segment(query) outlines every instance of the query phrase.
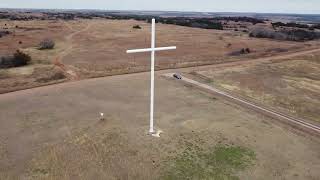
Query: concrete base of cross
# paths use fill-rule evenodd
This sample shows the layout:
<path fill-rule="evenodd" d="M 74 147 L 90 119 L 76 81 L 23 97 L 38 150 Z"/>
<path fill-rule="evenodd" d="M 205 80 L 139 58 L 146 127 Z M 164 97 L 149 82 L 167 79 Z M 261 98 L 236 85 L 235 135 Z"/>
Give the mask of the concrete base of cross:
<path fill-rule="evenodd" d="M 153 137 L 155 137 L 160 138 L 160 134 L 164 133 L 163 132 L 162 130 L 156 130 L 156 131 L 152 133 L 150 132 L 147 133 Z"/>

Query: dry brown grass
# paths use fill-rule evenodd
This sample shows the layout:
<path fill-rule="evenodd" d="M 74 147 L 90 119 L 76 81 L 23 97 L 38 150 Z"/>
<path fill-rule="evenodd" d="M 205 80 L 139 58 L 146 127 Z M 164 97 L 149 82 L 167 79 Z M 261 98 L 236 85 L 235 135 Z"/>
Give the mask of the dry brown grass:
<path fill-rule="evenodd" d="M 266 63 L 246 66 L 246 65 L 224 69 L 199 72 L 202 75 L 212 79 L 214 84 L 222 87 L 235 93 L 255 99 L 259 102 L 270 106 L 279 108 L 283 111 L 288 112 L 301 117 L 316 121 L 320 121 L 320 100 L 319 102 L 320 96 L 320 55 L 308 55 L 307 56 L 299 57 L 287 60 L 277 61 Z"/>
<path fill-rule="evenodd" d="M 102 19 L 84 20 L 77 20 L 71 21 L 40 21 L 36 20 L 30 21 L 14 21 L 0 20 L 0 26 L 6 23 L 13 34 L 0 39 L 0 54 L 13 52 L 17 49 L 21 49 L 32 57 L 32 64 L 51 64 L 57 61 L 61 64 L 62 70 L 66 74 L 70 76 L 72 80 L 128 73 L 140 72 L 149 70 L 149 55 L 145 54 L 139 54 L 129 55 L 124 52 L 128 49 L 135 48 L 142 48 L 150 46 L 150 24 L 129 20 L 106 20 Z M 310 48 L 318 42 L 301 43 L 249 38 L 246 34 L 241 32 L 209 30 L 161 24 L 157 24 L 157 46 L 177 45 L 178 49 L 174 51 L 157 53 L 156 69 L 160 69 L 184 67 L 196 66 L 268 56 L 299 50 L 306 48 Z M 55 49 L 42 51 L 37 49 L 39 42 L 46 38 L 53 39 L 56 43 Z M 243 48 L 250 48 L 253 53 L 234 57 L 229 56 L 230 52 L 238 51 Z M 19 85 L 19 78 L 12 77 L 10 81 L 17 81 L 16 85 L 21 87 L 11 87 L 6 84 L 2 85 L 12 89 L 23 89 L 24 87 Z M 132 25 L 141 25 L 141 30 L 132 29 Z M 284 51 L 272 51 L 276 47 Z M 24 28 L 15 28 L 16 25 Z M 38 86 L 42 84 L 34 84 L 34 86 Z M 20 41 L 24 42 L 21 44 L 17 43 Z"/>
<path fill-rule="evenodd" d="M 42 65 L 37 64 L 35 65 L 31 65 L 23 67 L 15 68 L 4 70 L 0 70 L 0 93 L 5 93 L 20 90 L 25 89 L 52 84 L 64 82 L 67 80 L 67 76 L 58 68 L 52 65 Z"/>
<path fill-rule="evenodd" d="M 248 111 L 242 108 L 173 81 L 157 76 L 157 98 L 156 126 L 165 131 L 160 139 L 155 139 L 145 134 L 148 128 L 148 110 L 149 96 L 148 73 L 142 73 L 77 82 L 0 95 L 0 179 L 139 179 L 157 179 L 172 166 L 167 166 L 186 149 L 193 145 L 198 145 L 205 149 L 219 145 L 247 147 L 257 154 L 257 163 L 248 170 L 236 172 L 240 179 L 316 179 L 319 175 L 319 141 L 292 133 L 287 126 L 275 125 L 270 119 Z M 65 74 L 61 67 L 71 70 L 83 78 L 135 71 L 142 71 L 149 68 L 149 55 L 130 56 L 124 53 L 127 48 L 149 47 L 149 24 L 138 22 L 143 29 L 138 31 L 131 30 L 136 21 L 83 20 L 67 22 L 35 21 L 21 22 L 25 26 L 43 26 L 45 30 L 21 31 L 16 36 L 24 37 L 26 42 L 22 48 L 34 57 L 34 65 L 2 72 L 6 78 L 0 79 L 0 91 L 5 92 L 12 88 L 27 88 L 61 81 L 53 81 L 56 72 Z M 304 44 L 251 39 L 243 35 L 232 32 L 206 30 L 158 24 L 159 45 L 178 45 L 177 51 L 158 54 L 157 67 L 176 66 L 176 62 L 183 66 L 232 60 L 239 60 L 263 55 L 264 50 L 277 46 L 290 49 L 297 47 L 304 47 Z M 54 34 L 57 45 L 54 50 L 40 52 L 31 46 L 39 44 L 37 39 L 32 39 L 37 33 L 40 37 Z M 249 56 L 231 59 L 224 54 L 244 46 L 254 47 L 256 52 Z M 233 75 L 240 75 L 238 80 L 261 89 L 245 77 L 242 66 L 238 69 L 231 69 Z M 291 78 L 289 82 L 276 80 L 277 76 L 270 76 L 274 85 L 286 83 L 294 84 L 298 79 Z M 59 68 L 47 63 L 60 56 L 63 65 Z M 99 112 L 104 112 L 107 118 L 104 122 L 99 122 Z M 309 91 L 314 91 L 314 83 L 306 82 Z M 270 67 L 262 72 L 263 77 L 269 76 Z M 227 49 L 224 45 L 231 42 L 233 47 Z M 253 71 L 258 78 L 262 74 L 258 71 Z M 11 44 L 6 46 L 7 50 L 15 47 Z M 274 67 L 270 64 L 272 72 Z M 275 72 L 281 73 L 282 69 Z M 287 64 L 281 64 L 286 68 Z"/>
<path fill-rule="evenodd" d="M 178 49 L 174 51 L 157 53 L 157 68 L 184 67 L 205 64 L 210 64 L 246 58 L 260 57 L 266 55 L 266 51 L 275 47 L 279 47 L 290 50 L 297 50 L 305 47 L 303 43 L 297 43 L 273 41 L 269 40 L 253 39 L 242 33 L 229 31 L 225 31 L 207 30 L 169 25 L 157 24 L 157 46 L 177 45 Z M 142 22 L 132 21 L 122 21 L 96 20 L 91 22 L 91 29 L 79 34 L 74 37 L 74 51 L 68 54 L 63 61 L 64 63 L 78 68 L 80 76 L 82 71 L 92 74 L 91 76 L 100 75 L 104 73 L 107 74 L 110 69 L 121 69 L 125 71 L 129 69 L 142 69 L 147 70 L 149 67 L 149 55 L 143 54 L 128 55 L 124 52 L 128 49 L 150 46 L 150 25 Z M 247 47 L 251 48 L 254 52 L 248 56 L 234 57 L 227 56 L 230 52 L 237 51 Z M 132 26 L 138 23 L 142 26 L 142 30 L 133 30 Z M 268 52 L 268 56 L 274 54 Z M 230 42 L 231 46 L 227 47 Z"/>
<path fill-rule="evenodd" d="M 245 170 L 241 170 L 232 175 L 237 176 L 241 179 L 311 179 L 319 176 L 319 144 L 317 140 L 312 140 L 306 136 L 301 136 L 291 132 L 287 126 L 277 125 L 270 119 L 248 111 L 238 106 L 198 91 L 190 87 L 186 87 L 173 80 L 168 80 L 156 75 L 157 87 L 156 100 L 157 104 L 156 113 L 156 126 L 164 131 L 160 139 L 147 136 L 148 124 L 148 110 L 149 94 L 148 77 L 147 73 L 88 80 L 9 94 L 0 95 L 0 114 L 0 141 L 6 158 L 0 158 L 0 173 L 10 175 L 11 179 L 19 178 L 34 179 L 154 179 L 167 175 L 165 173 L 179 171 L 173 166 L 177 157 L 181 157 L 185 151 L 198 146 L 205 150 L 219 146 L 238 146 L 248 148 L 256 154 L 255 165 Z M 99 118 L 99 112 L 104 112 L 106 120 L 101 122 Z"/>
<path fill-rule="evenodd" d="M 138 150 L 132 150 L 129 146 L 128 138 L 121 133 L 118 129 L 114 129 L 110 132 L 100 132 L 96 134 L 88 133 L 84 132 L 67 139 L 64 143 L 54 146 L 50 146 L 35 159 L 33 161 L 29 170 L 29 175 L 30 179 L 59 179 L 63 180 L 76 179 L 125 179 L 137 177 L 140 179 L 152 179 L 152 169 L 142 165 L 143 157 L 137 158 Z M 140 171 L 144 168 L 144 172 Z"/>

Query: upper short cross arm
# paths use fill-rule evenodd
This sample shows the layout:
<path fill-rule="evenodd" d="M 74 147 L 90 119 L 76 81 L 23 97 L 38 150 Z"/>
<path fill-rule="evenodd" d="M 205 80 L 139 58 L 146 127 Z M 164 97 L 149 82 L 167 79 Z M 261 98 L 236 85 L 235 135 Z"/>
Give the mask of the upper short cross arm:
<path fill-rule="evenodd" d="M 127 53 L 135 53 L 148 52 L 157 51 L 172 50 L 176 49 L 176 46 L 172 46 L 168 47 L 163 47 L 153 48 L 139 49 L 127 50 Z"/>

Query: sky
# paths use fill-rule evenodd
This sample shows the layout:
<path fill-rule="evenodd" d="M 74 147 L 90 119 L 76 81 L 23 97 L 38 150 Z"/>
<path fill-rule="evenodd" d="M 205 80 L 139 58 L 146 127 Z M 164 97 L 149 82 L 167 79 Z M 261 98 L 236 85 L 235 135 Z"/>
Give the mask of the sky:
<path fill-rule="evenodd" d="M 320 0 L 156 0 L 112 0 L 114 1 L 106 0 L 0 0 L 0 8 L 25 8 L 48 9 L 90 9 L 113 10 L 150 10 L 173 11 L 187 11 L 210 12 L 247 12 L 270 13 L 288 13 L 311 14 L 320 14 Z"/>

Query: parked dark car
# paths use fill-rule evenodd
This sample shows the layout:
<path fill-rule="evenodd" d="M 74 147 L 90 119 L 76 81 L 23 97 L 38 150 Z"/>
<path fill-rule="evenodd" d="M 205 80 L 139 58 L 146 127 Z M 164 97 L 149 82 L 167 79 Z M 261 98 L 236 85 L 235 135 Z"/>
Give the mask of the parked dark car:
<path fill-rule="evenodd" d="M 177 75 L 176 73 L 172 76 L 177 79 L 182 79 L 182 76 L 178 74 Z"/>

